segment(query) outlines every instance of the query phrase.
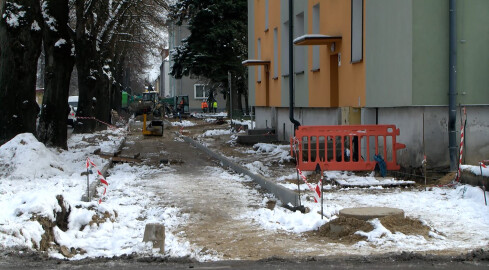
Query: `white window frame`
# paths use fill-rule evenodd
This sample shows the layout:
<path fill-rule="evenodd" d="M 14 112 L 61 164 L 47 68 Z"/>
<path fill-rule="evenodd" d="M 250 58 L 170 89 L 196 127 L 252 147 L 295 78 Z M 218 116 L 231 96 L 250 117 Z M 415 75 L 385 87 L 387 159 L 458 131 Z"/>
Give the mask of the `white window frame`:
<path fill-rule="evenodd" d="M 206 92 L 207 85 L 203 84 L 194 84 L 194 99 L 199 100 L 203 100 L 208 98 L 209 97 L 207 91 Z M 202 86 L 203 88 L 203 97 L 198 97 L 197 94 L 197 88 L 198 86 Z"/>

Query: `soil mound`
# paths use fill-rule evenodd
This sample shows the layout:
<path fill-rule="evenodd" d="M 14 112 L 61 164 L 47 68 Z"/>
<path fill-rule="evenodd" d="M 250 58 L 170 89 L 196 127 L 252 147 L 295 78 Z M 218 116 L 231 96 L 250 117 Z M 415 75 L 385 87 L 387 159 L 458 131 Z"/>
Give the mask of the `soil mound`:
<path fill-rule="evenodd" d="M 358 231 L 370 232 L 375 228 L 367 221 L 359 220 L 359 219 L 340 216 L 340 217 L 329 222 L 320 227 L 317 233 L 319 236 L 327 238 L 334 242 L 339 242 L 347 244 L 352 244 L 367 238 L 354 233 Z M 407 217 L 393 216 L 388 216 L 379 219 L 381 223 L 385 228 L 394 233 L 396 232 L 400 232 L 407 235 L 421 235 L 426 238 L 428 238 L 431 229 L 420 221 L 419 220 Z"/>
<path fill-rule="evenodd" d="M 373 230 L 373 226 L 369 223 L 365 221 L 353 218 L 345 217 L 341 216 L 325 224 L 319 228 L 319 236 L 325 237 L 330 239 L 335 242 L 354 243 L 365 239 L 365 237 L 354 234 L 358 231 L 363 231 L 368 232 Z"/>
<path fill-rule="evenodd" d="M 455 180 L 456 176 L 456 172 L 451 172 L 447 174 L 439 179 L 436 183 L 438 185 L 446 185 L 451 183 Z"/>
<path fill-rule="evenodd" d="M 383 226 L 392 232 L 400 232 L 407 235 L 421 235 L 428 239 L 429 233 L 431 229 L 425 225 L 419 220 L 407 217 L 403 218 L 398 216 L 388 216 L 379 219 Z"/>

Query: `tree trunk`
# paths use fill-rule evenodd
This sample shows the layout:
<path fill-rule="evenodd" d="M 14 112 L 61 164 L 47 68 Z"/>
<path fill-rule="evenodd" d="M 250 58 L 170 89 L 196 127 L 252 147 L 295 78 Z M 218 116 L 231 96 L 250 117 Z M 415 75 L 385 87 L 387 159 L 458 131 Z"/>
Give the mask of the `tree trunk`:
<path fill-rule="evenodd" d="M 67 25 L 68 21 L 68 0 L 45 0 L 44 5 L 44 13 L 55 19 L 57 23 L 55 27 L 45 22 L 43 31 L 44 35 L 45 63 L 45 90 L 43 100 L 43 104 L 38 129 L 38 134 L 39 140 L 50 146 L 56 146 L 67 150 L 67 119 L 70 111 L 68 103 L 69 87 L 71 75 L 74 63 L 74 58 L 72 55 L 72 44 L 70 30 Z"/>
<path fill-rule="evenodd" d="M 8 0 L 0 2 L 0 103 L 0 145 L 6 142 L 14 137 L 18 134 L 27 132 L 35 134 L 36 128 L 36 119 L 39 111 L 39 107 L 36 102 L 35 95 L 37 62 L 41 51 L 41 47 L 42 35 L 40 26 L 42 21 L 39 0 Z"/>
<path fill-rule="evenodd" d="M 96 89 L 94 94 L 96 99 L 95 103 L 95 107 L 94 114 L 97 119 L 105 123 L 110 123 L 110 103 L 111 105 L 110 98 L 110 80 L 106 75 L 102 73 L 99 77 L 96 83 Z M 96 126 L 96 130 L 103 130 L 107 128 L 106 125 L 97 121 Z M 100 68 L 101 72 L 103 68 Z"/>
<path fill-rule="evenodd" d="M 85 1 L 77 0 L 76 3 L 76 11 L 77 17 L 75 38 L 74 40 L 76 53 L 75 60 L 78 75 L 79 97 L 77 113 L 77 122 L 74 129 L 74 133 L 92 133 L 95 129 L 95 121 L 89 118 L 94 117 L 95 100 L 93 99 L 95 90 L 96 82 L 99 76 L 96 68 L 92 68 L 97 65 L 93 60 L 97 54 L 95 47 L 94 37 L 90 35 L 86 31 L 89 26 L 87 21 L 94 18 L 86 17 L 92 14 L 85 15 Z M 78 118 L 79 117 L 86 117 L 84 118 Z"/>
<path fill-rule="evenodd" d="M 114 69 L 114 77 L 115 81 L 113 87 L 112 95 L 111 98 L 112 104 L 111 108 L 115 110 L 120 113 L 122 108 L 122 92 L 124 88 L 123 84 L 124 82 L 124 72 L 125 74 L 124 66 L 125 50 L 121 50 L 115 58 L 116 59 Z"/>
<path fill-rule="evenodd" d="M 112 104 L 111 108 L 116 111 L 119 112 L 121 111 L 122 104 L 122 87 L 120 83 L 119 82 L 121 81 L 117 81 L 112 84 L 112 91 L 111 98 Z"/>

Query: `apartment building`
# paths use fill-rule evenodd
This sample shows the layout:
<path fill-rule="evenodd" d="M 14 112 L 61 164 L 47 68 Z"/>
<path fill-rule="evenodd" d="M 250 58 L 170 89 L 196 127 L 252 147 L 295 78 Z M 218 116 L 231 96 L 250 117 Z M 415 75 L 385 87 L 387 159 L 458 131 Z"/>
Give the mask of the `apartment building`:
<path fill-rule="evenodd" d="M 257 128 L 271 127 L 276 129 L 280 139 L 286 140 L 294 134 L 294 127 L 289 118 L 289 80 L 293 75 L 294 117 L 302 125 L 395 124 L 401 131 L 398 141 L 407 145 L 406 149 L 399 150 L 398 160 L 403 167 L 420 167 L 425 150 L 430 167 L 446 167 L 450 165 L 449 141 L 449 95 L 450 15 L 449 0 L 292 0 L 294 73 L 289 75 L 289 0 L 248 0 L 249 27 L 249 61 L 254 64 L 249 66 L 249 103 L 255 107 Z M 467 113 L 464 156 L 465 163 L 475 163 L 489 157 L 489 49 L 489 1 L 481 0 L 456 1 L 455 17 L 456 53 L 456 117 L 457 147 L 460 137 L 460 108 L 465 106 Z"/>

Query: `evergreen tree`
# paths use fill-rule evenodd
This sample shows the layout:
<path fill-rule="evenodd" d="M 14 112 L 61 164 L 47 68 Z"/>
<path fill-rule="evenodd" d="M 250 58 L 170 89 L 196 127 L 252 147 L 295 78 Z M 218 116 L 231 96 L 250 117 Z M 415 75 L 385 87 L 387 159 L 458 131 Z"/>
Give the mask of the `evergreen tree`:
<path fill-rule="evenodd" d="M 241 102 L 241 95 L 247 97 L 246 76 L 247 69 L 241 64 L 247 57 L 247 0 L 186 0 L 175 3 L 171 8 L 170 17 L 175 23 L 180 25 L 185 21 L 187 22 L 191 33 L 189 37 L 182 41 L 182 45 L 175 48 L 171 54 L 174 63 L 171 70 L 171 75 L 176 78 L 191 75 L 205 77 L 213 84 L 221 86 L 221 90 L 226 94 L 228 90 L 228 72 L 232 73 L 233 108 L 242 108 Z"/>

